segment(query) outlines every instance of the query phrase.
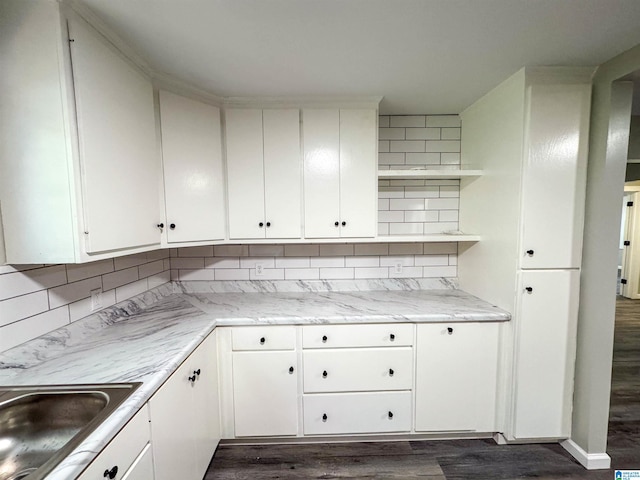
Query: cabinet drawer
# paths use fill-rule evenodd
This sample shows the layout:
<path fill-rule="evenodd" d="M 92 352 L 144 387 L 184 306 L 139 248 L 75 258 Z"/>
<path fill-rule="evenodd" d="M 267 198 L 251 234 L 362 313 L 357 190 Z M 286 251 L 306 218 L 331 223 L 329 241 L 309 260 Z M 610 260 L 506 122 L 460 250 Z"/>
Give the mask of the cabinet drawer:
<path fill-rule="evenodd" d="M 149 442 L 150 438 L 149 418 L 146 404 L 125 426 L 118 434 L 104 449 L 99 455 L 88 467 L 79 478 L 79 480 L 102 480 L 104 477 L 104 472 L 112 469 L 116 466 L 118 472 L 114 479 L 121 480 L 125 474 L 136 460 Z"/>
<path fill-rule="evenodd" d="M 305 395 L 303 399 L 304 415 L 304 435 L 341 434 L 400 432 L 411 431 L 411 392 L 377 392 L 375 393 L 326 394 Z"/>
<path fill-rule="evenodd" d="M 316 325 L 303 327 L 303 348 L 328 348 L 351 347 L 413 346 L 414 328 L 413 324 L 370 324 L 368 325 Z"/>
<path fill-rule="evenodd" d="M 294 326 L 263 326 L 258 327 L 237 327 L 232 329 L 232 347 L 234 351 L 253 350 L 294 350 L 296 342 L 296 331 Z"/>
<path fill-rule="evenodd" d="M 304 388 L 304 393 L 327 392 L 391 390 L 409 390 L 412 386 L 413 364 L 413 350 L 409 347 L 392 348 L 343 349 L 335 350 L 307 350 L 303 352 Z"/>

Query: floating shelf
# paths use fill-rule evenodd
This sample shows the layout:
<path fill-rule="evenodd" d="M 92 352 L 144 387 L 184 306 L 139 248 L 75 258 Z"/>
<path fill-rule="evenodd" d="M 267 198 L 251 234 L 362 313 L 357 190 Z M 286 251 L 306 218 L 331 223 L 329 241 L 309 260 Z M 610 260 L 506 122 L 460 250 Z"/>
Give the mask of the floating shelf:
<path fill-rule="evenodd" d="M 458 179 L 472 177 L 479 177 L 484 173 L 480 170 L 443 169 L 416 169 L 414 170 L 378 170 L 378 179 Z"/>

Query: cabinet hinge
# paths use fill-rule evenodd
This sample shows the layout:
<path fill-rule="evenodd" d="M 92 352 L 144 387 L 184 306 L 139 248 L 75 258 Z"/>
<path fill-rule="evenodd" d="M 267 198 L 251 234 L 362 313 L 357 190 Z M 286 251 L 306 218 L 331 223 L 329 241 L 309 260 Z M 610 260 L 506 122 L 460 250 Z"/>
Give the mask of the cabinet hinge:
<path fill-rule="evenodd" d="M 629 240 L 625 240 L 623 243 L 624 246 L 628 246 L 630 245 L 630 241 Z"/>
<path fill-rule="evenodd" d="M 633 201 L 628 201 L 626 205 L 628 207 L 632 207 L 634 205 Z"/>
<path fill-rule="evenodd" d="M 627 279 L 621 279 L 620 282 L 621 284 L 626 285 L 627 283 Z"/>

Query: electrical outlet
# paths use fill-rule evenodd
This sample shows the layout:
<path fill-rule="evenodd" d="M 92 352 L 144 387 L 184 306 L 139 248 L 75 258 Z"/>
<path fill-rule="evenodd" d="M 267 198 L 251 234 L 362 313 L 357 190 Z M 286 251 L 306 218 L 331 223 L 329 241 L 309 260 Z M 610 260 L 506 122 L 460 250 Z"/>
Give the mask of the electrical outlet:
<path fill-rule="evenodd" d="M 264 273 L 264 268 L 263 264 L 257 263 L 255 266 L 255 275 L 258 276 L 262 276 Z"/>
<path fill-rule="evenodd" d="M 402 262 L 396 262 L 394 265 L 394 274 L 401 274 L 403 270 L 403 267 Z"/>
<path fill-rule="evenodd" d="M 91 299 L 91 311 L 95 311 L 101 309 L 102 307 L 102 293 L 101 289 L 95 289 L 90 291 Z"/>

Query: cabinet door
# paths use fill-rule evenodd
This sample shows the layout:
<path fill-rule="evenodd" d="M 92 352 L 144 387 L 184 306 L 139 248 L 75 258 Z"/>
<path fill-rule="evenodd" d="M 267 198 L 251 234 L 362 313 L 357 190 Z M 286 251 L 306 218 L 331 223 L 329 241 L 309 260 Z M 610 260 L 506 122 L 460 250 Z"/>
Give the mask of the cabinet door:
<path fill-rule="evenodd" d="M 298 109 L 288 109 L 284 110 L 263 110 L 264 159 L 265 219 L 266 234 L 267 238 L 301 238 L 301 202 L 302 168 L 300 144 L 300 114 Z"/>
<path fill-rule="evenodd" d="M 579 270 L 558 270 L 554 271 L 531 271 L 521 272 L 519 286 L 520 296 L 517 308 L 517 326 L 515 354 L 515 385 L 513 425 L 514 437 L 518 439 L 539 438 L 566 438 L 570 436 L 570 428 L 573 388 L 579 280 Z"/>
<path fill-rule="evenodd" d="M 227 170 L 229 225 L 230 239 L 255 238 L 265 238 L 264 183 L 262 110 L 250 109 L 230 109 L 225 111 L 226 126 Z"/>
<path fill-rule="evenodd" d="M 417 326 L 416 422 L 415 431 L 472 431 L 491 432 L 495 430 L 495 410 L 497 378 L 498 343 L 499 323 L 455 323 L 453 324 L 423 324 Z"/>
<path fill-rule="evenodd" d="M 234 352 L 232 360 L 235 432 L 236 437 L 251 436 L 276 436 L 297 435 L 297 390 L 296 353 L 292 351 L 285 352 Z"/>
<path fill-rule="evenodd" d="M 148 245 L 159 244 L 160 236 L 157 226 L 160 217 L 158 197 L 159 161 L 157 151 L 152 83 L 102 39 L 98 34 L 79 22 L 70 22 L 71 49 L 78 129 L 79 148 L 82 178 L 82 201 L 87 252 L 92 253 Z"/>
<path fill-rule="evenodd" d="M 166 227 L 168 243 L 216 240 L 225 238 L 225 218 L 220 121 L 220 113 L 219 108 L 165 91 L 160 91 L 163 174 L 165 193 Z M 173 224 L 176 228 L 169 228 Z"/>
<path fill-rule="evenodd" d="M 192 374 L 193 369 L 188 359 L 178 369 L 149 400 L 151 427 L 151 442 L 153 449 L 155 480 L 195 480 L 201 478 L 197 476 L 196 466 L 193 460 L 195 447 L 194 434 L 194 427 L 201 421 L 192 405 L 192 395 L 195 384 L 188 379 Z"/>
<path fill-rule="evenodd" d="M 339 111 L 335 109 L 324 109 L 320 110 L 303 110 L 304 177 L 304 198 L 305 238 L 326 238 L 339 237 L 340 207 L 340 134 Z"/>
<path fill-rule="evenodd" d="M 149 415 L 146 405 L 135 415 L 84 471 L 80 476 L 78 480 L 103 480 L 105 471 L 111 471 L 116 467 L 117 473 L 115 479 L 122 480 L 139 460 L 141 454 L 149 444 L 150 437 L 149 426 Z"/>
<path fill-rule="evenodd" d="M 522 248 L 522 268 L 576 268 L 580 266 L 584 212 L 588 131 L 589 123 L 590 85 L 534 85 L 527 88 L 528 111 L 528 122 L 526 126 L 522 191 L 523 195 L 522 213 L 523 217 Z"/>
<path fill-rule="evenodd" d="M 196 413 L 197 421 L 194 426 L 195 448 L 196 455 L 194 461 L 196 469 L 197 478 L 203 478 L 220 439 L 220 405 L 218 393 L 217 332 L 213 331 L 198 348 L 190 359 L 194 371 L 199 372 L 193 393 L 193 408 Z"/>
<path fill-rule="evenodd" d="M 122 480 L 150 480 L 154 479 L 153 466 L 153 460 L 152 456 L 151 445 L 147 444 L 145 448 L 122 478 Z M 102 479 L 104 479 L 103 475 Z"/>
<path fill-rule="evenodd" d="M 377 117 L 375 110 L 340 110 L 340 237 L 375 237 L 377 230 Z"/>

